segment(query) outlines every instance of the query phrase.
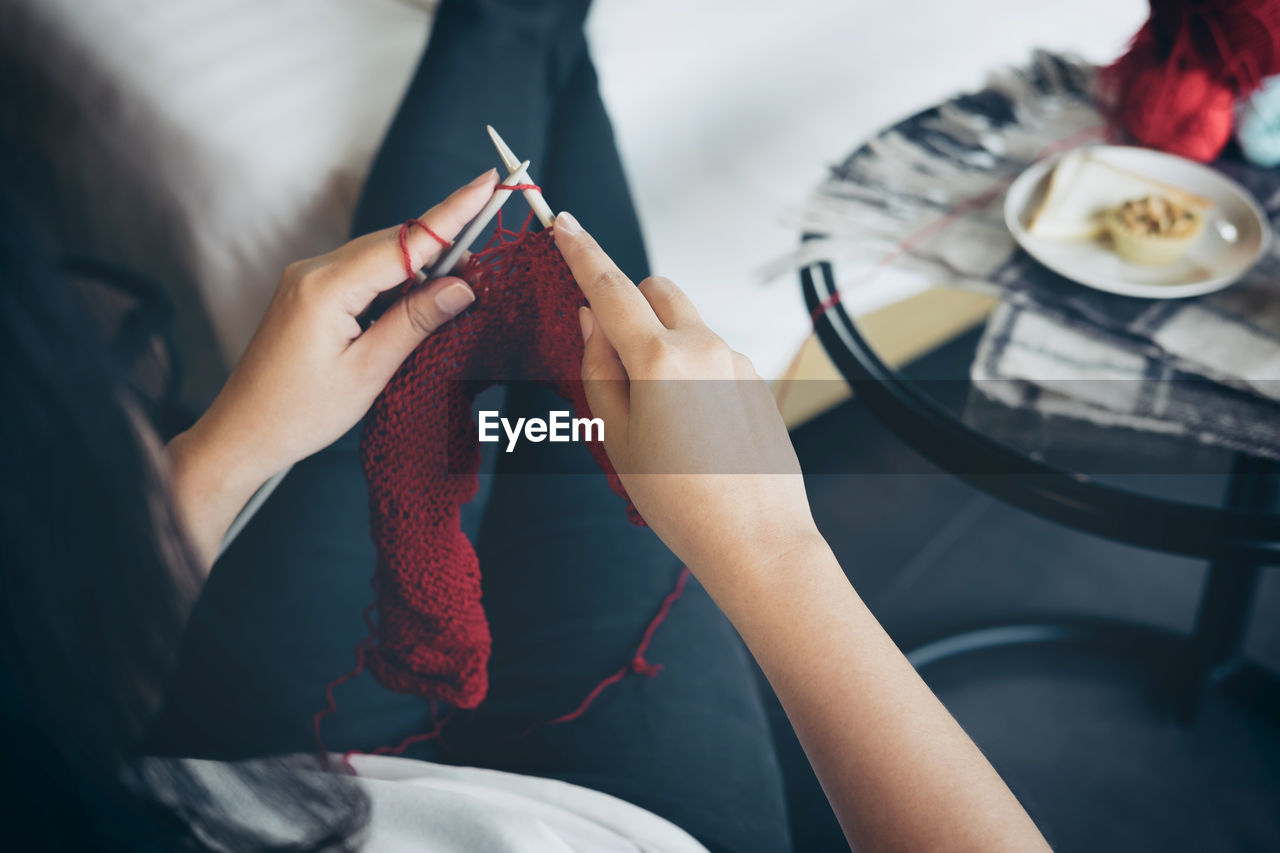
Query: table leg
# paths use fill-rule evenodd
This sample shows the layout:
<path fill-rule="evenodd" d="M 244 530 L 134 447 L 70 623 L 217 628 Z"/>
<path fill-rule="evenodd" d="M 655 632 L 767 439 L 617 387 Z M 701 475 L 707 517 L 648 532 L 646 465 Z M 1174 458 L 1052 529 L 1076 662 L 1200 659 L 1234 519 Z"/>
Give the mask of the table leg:
<path fill-rule="evenodd" d="M 1187 667 L 1179 685 L 1178 714 L 1184 722 L 1193 721 L 1205 692 L 1232 674 L 1243 662 L 1241 651 L 1246 637 L 1259 578 L 1264 566 L 1226 559 L 1213 562 L 1208 568 L 1201 594 L 1195 625 L 1190 640 L 1190 651 Z M 1268 509 L 1276 502 L 1276 474 L 1280 467 L 1269 461 L 1241 455 L 1237 459 L 1227 491 L 1226 504 L 1233 508 Z"/>

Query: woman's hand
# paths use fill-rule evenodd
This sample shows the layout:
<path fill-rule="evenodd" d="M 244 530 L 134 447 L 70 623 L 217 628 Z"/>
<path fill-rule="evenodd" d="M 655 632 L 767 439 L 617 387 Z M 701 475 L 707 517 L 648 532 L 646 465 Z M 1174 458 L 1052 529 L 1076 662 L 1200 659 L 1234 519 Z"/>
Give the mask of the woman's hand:
<path fill-rule="evenodd" d="M 669 547 L 685 561 L 714 595 L 746 567 L 764 567 L 819 542 L 795 454 L 771 393 L 745 356 L 735 352 L 707 327 L 686 295 L 667 279 L 652 277 L 635 286 L 571 216 L 563 213 L 556 219 L 555 240 L 591 306 L 580 311 L 585 350 L 582 373 L 592 414 L 603 419 L 606 450 L 639 512 Z"/>
<path fill-rule="evenodd" d="M 197 548 L 210 563 L 231 521 L 254 491 L 274 473 L 327 446 L 359 422 L 399 366 L 427 335 L 469 306 L 475 298 L 467 284 L 455 276 L 438 279 L 393 303 L 372 326 L 362 332 L 358 319 L 377 296 L 403 282 L 405 275 L 397 226 L 360 237 L 326 255 L 292 264 L 285 272 L 254 338 L 210 409 L 190 430 L 174 439 L 169 446 L 174 490 Z M 491 197 L 498 177 L 492 169 L 455 193 L 420 218 L 435 232 L 451 240 Z M 434 262 L 444 248 L 422 229 L 410 229 L 407 243 L 415 268 Z"/>
<path fill-rule="evenodd" d="M 668 546 L 690 567 L 738 630 L 776 692 L 854 850 L 1048 851 L 1047 845 L 1019 803 L 859 599 L 812 521 L 794 452 L 771 395 L 745 358 L 735 353 L 705 326 L 687 297 L 666 279 L 650 278 L 635 287 L 572 218 L 562 213 L 556 221 L 555 239 L 591 306 L 580 313 L 586 345 L 582 372 L 592 413 L 605 421 L 605 446 L 637 508 Z"/>

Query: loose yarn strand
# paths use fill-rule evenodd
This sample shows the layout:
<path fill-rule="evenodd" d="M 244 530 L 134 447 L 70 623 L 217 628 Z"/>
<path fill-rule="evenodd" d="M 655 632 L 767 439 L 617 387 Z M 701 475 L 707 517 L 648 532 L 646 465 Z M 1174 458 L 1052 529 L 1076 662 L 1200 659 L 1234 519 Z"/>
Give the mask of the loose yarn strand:
<path fill-rule="evenodd" d="M 399 229 L 398 240 L 401 252 L 403 265 L 406 272 L 406 280 L 412 281 L 415 276 L 415 271 L 408 245 L 408 232 L 415 226 L 422 229 L 445 249 L 452 247 L 452 242 L 437 233 L 419 219 L 414 218 L 405 221 Z"/>
<path fill-rule="evenodd" d="M 315 713 L 312 723 L 313 736 L 319 751 L 327 765 L 328 753 L 324 743 L 321 730 L 323 720 L 337 712 L 337 705 L 335 693 L 336 688 L 362 674 L 366 666 L 367 650 L 372 643 L 376 629 L 373 619 L 376 603 L 371 603 L 362 610 L 362 619 L 368 631 L 367 635 L 358 642 L 354 649 L 356 663 L 352 669 L 328 683 L 325 687 L 325 706 Z"/>
<path fill-rule="evenodd" d="M 539 727 L 563 724 L 580 718 L 607 688 L 619 682 L 632 672 L 654 678 L 663 668 L 663 664 L 651 664 L 645 656 L 658 628 L 666 619 L 674 603 L 682 596 L 691 573 L 687 566 L 681 569 L 673 588 L 664 598 L 658 610 L 647 626 L 638 645 L 629 661 L 594 687 L 574 710 L 560 716 L 531 725 L 520 736 L 526 735 Z"/>

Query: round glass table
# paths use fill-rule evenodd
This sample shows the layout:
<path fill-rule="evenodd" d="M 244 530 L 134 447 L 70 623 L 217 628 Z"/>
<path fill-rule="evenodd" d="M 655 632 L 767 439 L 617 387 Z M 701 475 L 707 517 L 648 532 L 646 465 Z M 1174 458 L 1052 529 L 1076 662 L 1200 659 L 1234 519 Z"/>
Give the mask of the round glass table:
<path fill-rule="evenodd" d="M 1092 292 L 1039 266 L 1016 247 L 1001 214 L 1004 191 L 1022 170 L 1050 154 L 1107 138 L 1096 102 L 1096 69 L 1076 59 L 1039 52 L 1028 66 L 994 73 L 985 88 L 922 111 L 881 132 L 838 164 L 801 213 L 805 235 L 795 257 L 817 337 L 862 406 L 924 459 L 1001 500 L 1078 531 L 1208 562 L 1194 629 L 1187 636 L 1103 620 L 1012 622 L 936 639 L 910 652 L 917 665 L 980 649 L 1020 643 L 1089 641 L 1112 654 L 1130 648 L 1160 649 L 1181 708 L 1191 714 L 1207 686 L 1225 682 L 1271 702 L 1280 696 L 1276 679 L 1242 659 L 1241 647 L 1261 573 L 1280 562 L 1280 378 L 1266 375 L 1280 357 L 1280 250 L 1275 247 L 1239 285 L 1198 300 L 1142 300 Z M 859 326 L 849 302 L 887 273 L 995 297 L 993 314 L 948 345 L 947 368 L 896 365 Z M 1257 197 L 1273 223 L 1280 223 L 1280 175 L 1229 157 L 1213 165 Z M 1236 361 L 1260 354 L 1247 370 L 1232 375 Z"/>

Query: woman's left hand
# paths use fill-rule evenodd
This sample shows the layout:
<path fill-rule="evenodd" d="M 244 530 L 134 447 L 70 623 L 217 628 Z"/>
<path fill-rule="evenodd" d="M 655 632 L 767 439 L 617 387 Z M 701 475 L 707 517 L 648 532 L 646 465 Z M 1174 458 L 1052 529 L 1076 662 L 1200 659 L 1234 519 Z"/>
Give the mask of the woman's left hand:
<path fill-rule="evenodd" d="M 376 297 L 405 280 L 398 226 L 360 237 L 325 255 L 288 266 L 259 327 L 242 358 L 209 410 L 191 429 L 175 438 L 168 447 L 174 493 L 200 556 L 210 565 L 228 526 L 255 490 L 272 474 L 329 445 L 359 422 L 399 366 L 429 334 L 473 303 L 473 291 L 458 277 L 439 278 L 394 302 L 371 327 L 362 331 L 358 319 Z M 498 175 L 490 170 L 420 217 L 422 222 L 446 239 L 452 239 L 491 197 Z M 444 247 L 422 229 L 411 228 L 407 244 L 415 269 L 436 261 Z"/>

